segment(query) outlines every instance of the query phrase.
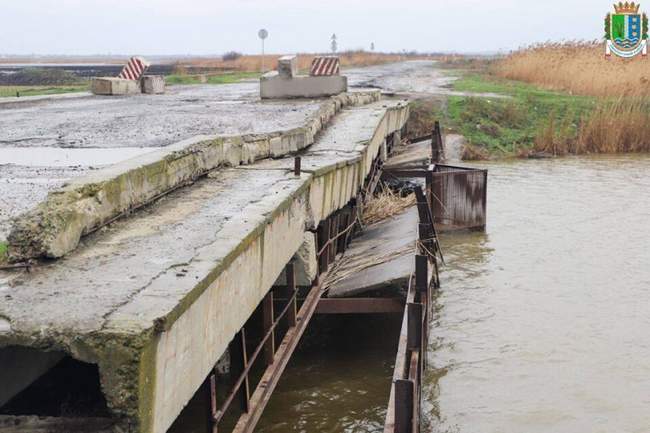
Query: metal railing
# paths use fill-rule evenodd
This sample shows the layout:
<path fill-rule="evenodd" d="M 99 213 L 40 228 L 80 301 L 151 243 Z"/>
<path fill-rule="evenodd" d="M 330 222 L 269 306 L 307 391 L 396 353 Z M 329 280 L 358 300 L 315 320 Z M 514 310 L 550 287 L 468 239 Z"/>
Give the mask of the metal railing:
<path fill-rule="evenodd" d="M 432 302 L 433 294 L 440 286 L 438 261 L 443 259 L 431 213 L 431 207 L 420 187 L 415 189 L 419 216 L 419 236 L 415 258 L 415 271 L 409 279 L 406 298 L 406 302 L 400 335 L 385 425 L 383 433 L 420 433 L 420 411 L 422 375 L 427 366 L 426 353 L 429 337 L 428 325 L 432 314 Z"/>

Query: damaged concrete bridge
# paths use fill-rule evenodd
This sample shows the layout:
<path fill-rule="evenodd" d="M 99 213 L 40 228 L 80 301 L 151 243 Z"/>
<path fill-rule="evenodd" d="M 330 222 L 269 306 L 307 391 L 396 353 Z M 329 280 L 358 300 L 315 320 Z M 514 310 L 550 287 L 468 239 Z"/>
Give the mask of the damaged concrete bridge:
<path fill-rule="evenodd" d="M 359 91 L 311 101 L 261 103 L 250 99 L 219 105 L 207 97 L 208 110 L 230 110 L 234 124 L 245 122 L 223 135 L 213 116 L 198 115 L 200 135 L 180 122 L 178 132 L 140 135 L 127 128 L 97 136 L 119 113 L 114 100 L 80 97 L 0 107 L 4 119 L 28 127 L 34 110 L 50 111 L 53 115 L 28 137 L 19 128 L 10 128 L 0 140 L 6 143 L 28 139 L 31 146 L 49 146 L 53 137 L 90 143 L 102 141 L 105 148 L 148 146 L 152 150 L 91 170 L 95 156 L 82 155 L 85 146 L 71 147 L 70 155 L 84 159 L 77 176 L 60 183 L 56 165 L 26 168 L 33 184 L 48 187 L 33 197 L 27 212 L 8 215 L 6 228 L 10 262 L 0 273 L 0 431 L 27 431 L 39 422 L 48 423 L 62 431 L 77 431 L 79 414 L 66 413 L 39 421 L 20 398 L 52 370 L 64 368 L 94 384 L 95 400 L 101 403 L 81 414 L 92 431 L 166 432 L 195 393 L 210 383 L 211 373 L 230 345 L 232 362 L 245 323 L 262 307 L 267 338 L 259 343 L 270 365 L 284 363 L 318 303 L 320 279 L 338 252 L 346 247 L 357 218 L 357 201 L 376 186 L 382 165 L 405 125 L 410 110 L 404 101 L 382 99 L 378 91 Z M 246 374 L 229 398 L 264 407 L 265 391 L 278 377 L 271 374 L 251 396 Z M 162 102 L 189 121 L 198 101 L 179 90 Z M 288 288 L 280 317 L 274 317 L 271 288 Z M 236 426 L 237 431 L 251 431 L 260 412 L 252 410 Z M 275 349 L 272 335 L 281 318 L 291 328 Z M 246 109 L 254 105 L 263 130 L 248 128 Z M 98 103 L 104 106 L 86 127 L 81 112 Z M 150 107 L 158 96 L 140 95 L 124 101 L 136 111 L 135 99 Z M 66 116 L 81 126 L 60 137 Z M 146 122 L 146 108 L 124 122 Z M 222 416 L 214 398 L 212 412 L 213 423 Z M 269 110 L 276 112 L 277 122 L 263 118 Z M 249 371 L 244 344 L 242 370 Z M 154 124 L 169 131 L 163 120 L 153 119 Z M 168 116 L 157 104 L 154 115 Z"/>

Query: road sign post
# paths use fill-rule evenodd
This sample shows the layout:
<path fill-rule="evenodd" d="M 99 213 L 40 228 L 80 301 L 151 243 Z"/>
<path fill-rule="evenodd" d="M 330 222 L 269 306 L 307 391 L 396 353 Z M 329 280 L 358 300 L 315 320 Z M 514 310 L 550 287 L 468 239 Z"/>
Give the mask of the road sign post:
<path fill-rule="evenodd" d="M 258 33 L 258 37 L 261 39 L 262 43 L 262 58 L 261 73 L 264 74 L 265 70 L 265 40 L 268 36 L 268 31 L 265 29 L 260 29 Z"/>

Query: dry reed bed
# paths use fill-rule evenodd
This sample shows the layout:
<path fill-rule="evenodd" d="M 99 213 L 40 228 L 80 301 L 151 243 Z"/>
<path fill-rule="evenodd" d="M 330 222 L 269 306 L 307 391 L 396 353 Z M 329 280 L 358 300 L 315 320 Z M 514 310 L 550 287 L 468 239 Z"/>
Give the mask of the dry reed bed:
<path fill-rule="evenodd" d="M 574 94 L 608 97 L 633 96 L 650 96 L 650 69 L 646 58 L 638 57 L 631 59 L 624 59 L 613 56 L 606 58 L 604 54 L 604 44 L 597 42 L 567 42 L 565 43 L 550 43 L 535 45 L 512 53 L 492 66 L 492 70 L 495 74 L 504 78 L 536 84 L 549 89 L 558 90 Z"/>
<path fill-rule="evenodd" d="M 555 155 L 595 153 L 650 152 L 650 69 L 647 58 L 622 59 L 615 56 L 606 58 L 604 54 L 604 44 L 599 42 L 567 42 L 535 45 L 512 53 L 505 58 L 491 65 L 490 71 L 499 77 L 530 83 L 547 89 L 563 91 L 572 94 L 597 97 L 596 109 L 581 117 L 579 125 L 558 122 L 551 118 L 536 137 L 534 149 Z"/>
<path fill-rule="evenodd" d="M 631 99 L 620 98 L 614 101 L 603 101 L 590 113 L 582 118 L 575 135 L 566 132 L 571 126 L 565 123 L 557 125 L 552 118 L 536 138 L 534 150 L 555 155 L 601 153 L 627 153 L 650 152 L 650 101 L 636 97 Z"/>

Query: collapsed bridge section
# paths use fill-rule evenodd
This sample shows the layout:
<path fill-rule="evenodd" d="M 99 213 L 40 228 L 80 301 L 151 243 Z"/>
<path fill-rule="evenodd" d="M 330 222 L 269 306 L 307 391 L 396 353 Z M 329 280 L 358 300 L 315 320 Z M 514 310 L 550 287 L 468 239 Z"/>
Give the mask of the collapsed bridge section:
<path fill-rule="evenodd" d="M 363 185 L 376 184 L 378 162 L 387 155 L 387 138 L 401 131 L 408 116 L 408 105 L 394 101 L 383 101 L 344 111 L 301 157 L 302 169 L 296 174 L 293 159 L 258 162 L 250 166 L 215 170 L 188 187 L 175 190 L 153 204 L 82 239 L 80 246 L 66 257 L 32 268 L 32 272 L 4 273 L 0 276 L 0 289 L 6 297 L 0 308 L 0 353 L 29 368 L 2 371 L 4 381 L 11 375 L 15 384 L 11 391 L 3 389 L 3 399 L 9 402 L 63 357 L 95 366 L 101 391 L 106 403 L 106 413 L 99 413 L 115 421 L 122 430 L 144 432 L 165 432 L 203 382 L 242 326 L 270 291 L 289 262 L 299 250 L 315 245 L 313 230 L 363 192 Z M 24 356 L 24 347 L 39 354 Z M 301 275 L 312 275 L 305 269 L 300 270 Z"/>

